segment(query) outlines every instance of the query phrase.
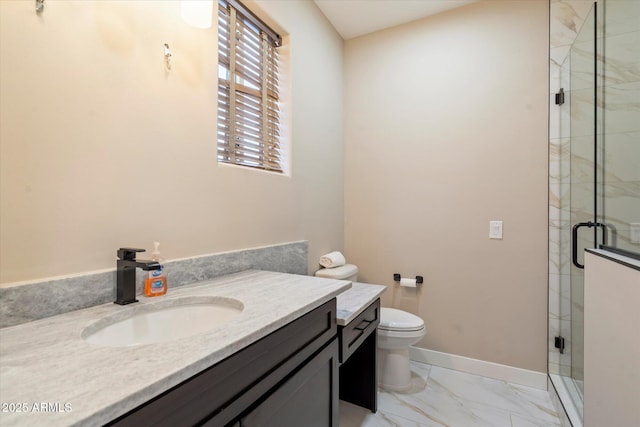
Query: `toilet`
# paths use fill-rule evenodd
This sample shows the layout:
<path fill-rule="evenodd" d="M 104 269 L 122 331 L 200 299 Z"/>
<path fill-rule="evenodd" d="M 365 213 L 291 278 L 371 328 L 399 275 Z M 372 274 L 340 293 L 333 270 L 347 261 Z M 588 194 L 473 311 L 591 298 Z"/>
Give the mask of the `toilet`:
<path fill-rule="evenodd" d="M 411 388 L 411 376 L 409 364 L 409 347 L 419 341 L 426 333 L 424 322 L 421 318 L 410 313 L 397 309 L 382 307 L 380 311 L 380 322 L 377 329 L 377 354 L 378 384 L 381 388 L 392 391 L 405 391 Z M 315 275 L 319 277 L 343 280 L 357 281 L 358 267 L 352 264 L 347 264 L 335 268 L 318 270 Z"/>
<path fill-rule="evenodd" d="M 378 349 L 377 356 L 379 384 L 382 388 L 392 391 L 407 391 L 411 386 L 411 376 L 409 364 L 409 347 L 422 339 L 426 332 L 424 321 L 419 317 L 404 311 L 392 308 L 382 307 L 380 315 L 380 323 L 378 327 Z"/>

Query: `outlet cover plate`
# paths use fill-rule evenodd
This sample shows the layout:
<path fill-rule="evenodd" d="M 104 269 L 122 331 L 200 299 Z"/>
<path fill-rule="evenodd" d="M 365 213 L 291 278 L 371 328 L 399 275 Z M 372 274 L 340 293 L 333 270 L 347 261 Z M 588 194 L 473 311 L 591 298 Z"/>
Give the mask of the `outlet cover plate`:
<path fill-rule="evenodd" d="M 633 244 L 640 244 L 640 223 L 630 223 L 630 242 Z"/>
<path fill-rule="evenodd" d="M 503 237 L 503 221 L 490 221 L 490 226 L 489 237 L 492 239 L 502 239 Z"/>

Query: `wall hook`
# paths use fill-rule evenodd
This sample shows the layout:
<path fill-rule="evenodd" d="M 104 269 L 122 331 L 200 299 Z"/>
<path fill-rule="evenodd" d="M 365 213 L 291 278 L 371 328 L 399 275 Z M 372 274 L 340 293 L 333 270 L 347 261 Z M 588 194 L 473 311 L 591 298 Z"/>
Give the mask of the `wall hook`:
<path fill-rule="evenodd" d="M 170 59 L 172 55 L 168 44 L 166 42 L 164 45 L 164 52 L 165 62 L 167 70 L 171 70 L 171 61 Z"/>
<path fill-rule="evenodd" d="M 44 1 L 46 0 L 35 0 L 35 9 L 37 14 L 39 14 L 43 12 L 44 8 Z"/>

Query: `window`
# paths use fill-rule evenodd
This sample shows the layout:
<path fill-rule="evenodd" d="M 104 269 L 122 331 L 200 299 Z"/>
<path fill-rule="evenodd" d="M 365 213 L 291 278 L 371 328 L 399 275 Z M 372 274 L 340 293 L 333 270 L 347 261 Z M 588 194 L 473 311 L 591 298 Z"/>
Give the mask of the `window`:
<path fill-rule="evenodd" d="M 280 152 L 278 80 L 278 66 L 279 60 L 277 48 L 281 43 L 280 37 L 236 0 L 219 0 L 218 27 L 218 72 L 217 149 L 218 161 L 228 163 L 279 172 L 283 171 Z"/>

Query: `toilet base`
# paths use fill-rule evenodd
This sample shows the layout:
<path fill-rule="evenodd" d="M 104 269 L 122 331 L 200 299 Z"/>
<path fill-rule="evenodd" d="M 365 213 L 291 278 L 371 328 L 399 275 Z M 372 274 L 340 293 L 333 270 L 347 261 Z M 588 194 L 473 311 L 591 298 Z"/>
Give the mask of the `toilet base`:
<path fill-rule="evenodd" d="M 377 349 L 379 387 L 387 390 L 400 392 L 409 390 L 411 387 L 411 374 L 409 362 L 409 353 L 408 348 L 396 349 Z"/>

